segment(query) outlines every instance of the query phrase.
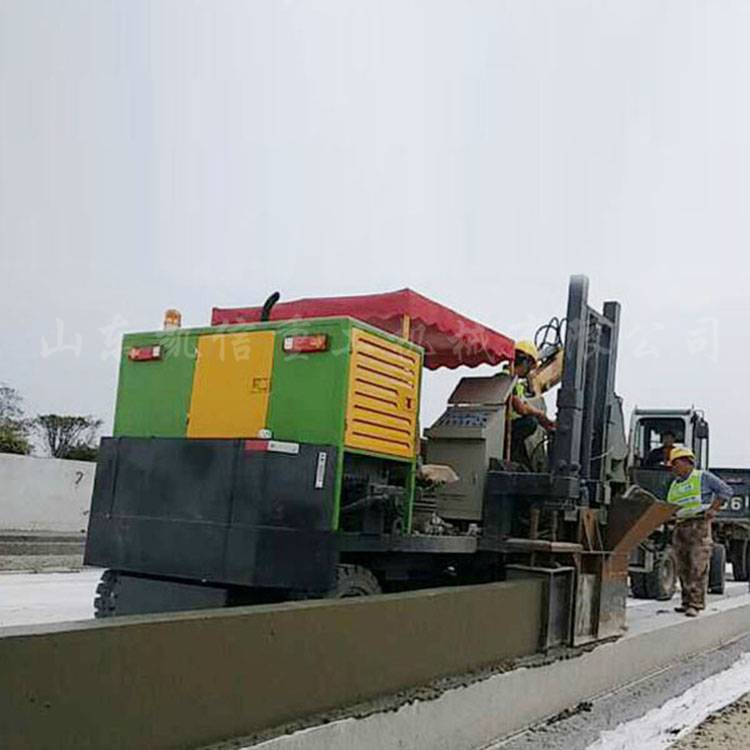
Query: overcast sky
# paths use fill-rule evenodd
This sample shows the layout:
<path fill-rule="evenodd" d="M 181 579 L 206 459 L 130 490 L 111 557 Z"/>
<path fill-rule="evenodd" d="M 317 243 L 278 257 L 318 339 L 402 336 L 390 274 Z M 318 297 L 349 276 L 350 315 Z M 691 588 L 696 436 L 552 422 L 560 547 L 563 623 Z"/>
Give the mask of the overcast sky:
<path fill-rule="evenodd" d="M 165 307 L 179 307 L 186 325 L 208 324 L 211 306 L 259 304 L 275 288 L 286 298 L 390 290 L 409 286 L 515 337 L 526 336 L 551 315 L 564 313 L 568 274 L 583 272 L 591 277 L 592 300 L 618 299 L 623 306 L 618 390 L 629 406 L 701 406 L 712 424 L 714 464 L 748 465 L 748 372 L 750 187 L 750 2 L 630 0 L 450 0 L 152 0 L 0 0 L 0 379 L 22 391 L 28 411 L 92 413 L 111 421 L 116 381 L 116 351 L 122 331 L 159 328 Z M 457 373 L 427 373 L 423 422 L 438 416 Z"/>

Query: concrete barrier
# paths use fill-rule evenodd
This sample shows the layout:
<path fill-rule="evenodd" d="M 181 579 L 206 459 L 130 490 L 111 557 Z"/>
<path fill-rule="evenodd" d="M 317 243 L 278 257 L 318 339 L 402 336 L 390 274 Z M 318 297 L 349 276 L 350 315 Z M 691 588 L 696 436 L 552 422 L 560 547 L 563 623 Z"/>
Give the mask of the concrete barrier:
<path fill-rule="evenodd" d="M 95 468 L 95 463 L 78 461 L 0 454 L 0 531 L 12 530 L 48 532 L 71 532 L 86 533 Z"/>
<path fill-rule="evenodd" d="M 472 750 L 497 747 L 495 742 L 577 705 L 637 682 L 690 656 L 712 650 L 750 632 L 750 595 L 715 602 L 699 619 L 690 620 L 662 608 L 664 604 L 656 601 L 657 615 L 634 625 L 626 636 L 615 642 L 604 644 L 575 658 L 509 671 L 447 691 L 435 699 L 408 703 L 388 712 L 374 713 L 362 718 L 347 718 L 252 745 L 252 750 L 381 750 L 385 748 L 408 748 L 412 750 Z"/>
<path fill-rule="evenodd" d="M 437 678 L 492 666 L 537 650 L 541 626 L 542 584 L 538 581 L 519 581 L 337 601 L 319 601 L 160 616 L 122 618 L 103 622 L 7 629 L 0 632 L 0 744 L 4 750 L 27 748 L 111 748 L 189 748 L 249 734 L 290 721 L 425 684 Z"/>

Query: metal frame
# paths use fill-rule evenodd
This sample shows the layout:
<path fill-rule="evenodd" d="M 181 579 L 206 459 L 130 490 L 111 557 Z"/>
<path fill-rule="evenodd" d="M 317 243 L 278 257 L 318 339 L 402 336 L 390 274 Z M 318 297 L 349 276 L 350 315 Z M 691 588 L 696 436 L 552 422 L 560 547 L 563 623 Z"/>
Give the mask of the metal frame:
<path fill-rule="evenodd" d="M 606 467 L 605 459 L 610 442 L 609 427 L 617 399 L 614 389 L 619 335 L 620 305 L 616 302 L 606 302 L 601 315 L 588 306 L 588 279 L 583 276 L 572 276 L 568 303 L 563 376 L 557 402 L 558 410 L 558 425 L 551 457 L 551 466 L 553 473 L 579 477 L 585 481 L 588 492 L 582 504 L 600 505 L 608 502 Z"/>

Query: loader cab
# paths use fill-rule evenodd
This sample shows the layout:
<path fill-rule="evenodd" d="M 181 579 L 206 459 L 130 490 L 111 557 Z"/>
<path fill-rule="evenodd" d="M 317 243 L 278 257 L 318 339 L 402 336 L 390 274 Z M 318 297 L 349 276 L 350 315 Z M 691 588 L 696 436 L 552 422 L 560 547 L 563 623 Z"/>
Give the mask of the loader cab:
<path fill-rule="evenodd" d="M 660 497 L 664 498 L 672 478 L 671 471 L 665 463 L 654 460 L 655 454 L 664 443 L 666 434 L 671 433 L 674 437 L 675 444 L 691 448 L 696 455 L 696 468 L 703 469 L 708 468 L 709 454 L 709 426 L 702 412 L 694 409 L 676 410 L 649 410 L 636 408 L 632 414 L 629 441 L 629 465 L 632 480 L 636 483 Z"/>

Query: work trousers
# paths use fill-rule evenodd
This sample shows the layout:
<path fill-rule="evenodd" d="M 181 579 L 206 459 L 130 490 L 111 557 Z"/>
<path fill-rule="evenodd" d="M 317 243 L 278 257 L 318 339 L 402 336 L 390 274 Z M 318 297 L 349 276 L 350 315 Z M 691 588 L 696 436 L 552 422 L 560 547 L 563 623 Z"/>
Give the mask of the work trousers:
<path fill-rule="evenodd" d="M 530 460 L 526 449 L 525 442 L 536 430 L 539 424 L 537 418 L 531 415 L 517 417 L 511 421 L 511 461 L 522 464 L 530 469 Z"/>
<path fill-rule="evenodd" d="M 681 586 L 683 607 L 701 610 L 705 608 L 705 602 L 708 583 L 710 562 L 712 550 L 711 521 L 703 515 L 697 518 L 677 522 L 673 535 L 673 545 L 677 562 L 677 570 Z"/>

